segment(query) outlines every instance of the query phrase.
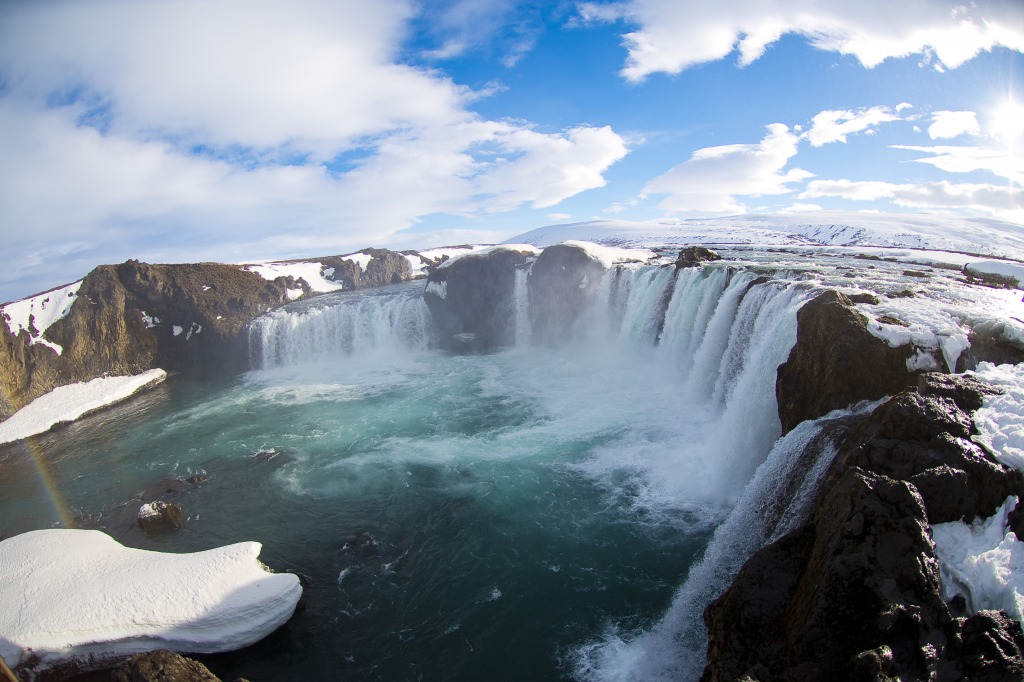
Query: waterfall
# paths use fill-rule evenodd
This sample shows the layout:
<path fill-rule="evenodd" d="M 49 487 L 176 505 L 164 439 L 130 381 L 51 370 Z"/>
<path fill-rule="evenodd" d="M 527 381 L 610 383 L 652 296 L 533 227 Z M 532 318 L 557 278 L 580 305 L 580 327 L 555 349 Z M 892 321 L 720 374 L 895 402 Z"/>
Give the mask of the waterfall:
<path fill-rule="evenodd" d="M 846 410 L 837 410 L 819 419 L 804 422 L 777 442 L 749 482 L 726 520 L 718 527 L 701 560 L 691 567 L 686 580 L 677 591 L 667 612 L 652 628 L 640 633 L 609 632 L 603 639 L 583 647 L 576 653 L 575 672 L 578 679 L 624 682 L 699 680 L 706 660 L 707 636 L 703 621 L 703 610 L 728 587 L 748 558 L 766 544 L 782 537 L 806 519 L 819 484 L 835 455 L 835 444 L 849 419 L 873 410 L 878 403 L 865 403 Z"/>
<path fill-rule="evenodd" d="M 249 327 L 250 362 L 253 367 L 261 369 L 327 359 L 342 354 L 401 352 L 427 349 L 431 339 L 430 315 L 422 298 L 422 288 L 405 286 L 394 290 L 384 290 L 358 295 L 326 296 L 286 307 L 255 319 Z"/>

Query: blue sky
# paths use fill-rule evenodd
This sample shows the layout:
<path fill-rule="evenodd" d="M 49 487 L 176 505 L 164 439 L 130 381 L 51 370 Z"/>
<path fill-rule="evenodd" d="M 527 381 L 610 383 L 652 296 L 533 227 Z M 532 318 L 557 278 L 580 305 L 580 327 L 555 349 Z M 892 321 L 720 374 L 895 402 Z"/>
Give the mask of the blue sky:
<path fill-rule="evenodd" d="M 11 300 L 79 278 L 96 265 L 136 258 L 152 262 L 233 261 L 346 253 L 367 246 L 412 248 L 472 242 L 495 242 L 546 224 L 604 218 L 643 220 L 811 210 L 949 212 L 989 216 L 1024 225 L 1020 185 L 1024 177 L 1024 4 L 1017 1 L 766 0 L 575 2 L 517 2 L 513 0 L 305 0 L 298 2 L 72 0 L 39 2 L 0 0 L 0 300 Z"/>

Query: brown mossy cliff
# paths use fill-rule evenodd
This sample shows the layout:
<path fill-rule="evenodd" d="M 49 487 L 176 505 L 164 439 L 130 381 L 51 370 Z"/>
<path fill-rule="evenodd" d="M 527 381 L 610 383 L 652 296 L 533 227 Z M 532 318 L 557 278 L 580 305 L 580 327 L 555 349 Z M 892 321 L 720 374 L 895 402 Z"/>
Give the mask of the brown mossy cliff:
<path fill-rule="evenodd" d="M 271 281 L 241 266 L 217 263 L 153 265 L 134 261 L 97 267 L 85 277 L 69 313 L 46 330 L 44 338 L 63 347 L 60 355 L 45 344 L 34 343 L 26 330 L 12 335 L 7 324 L 0 324 L 0 418 L 4 418 L 55 387 L 108 375 L 135 374 L 156 367 L 172 372 L 234 373 L 248 369 L 247 324 L 253 319 L 290 301 L 289 290 L 313 294 L 307 283 L 284 276 Z M 413 275 L 406 256 L 377 248 L 364 251 L 372 257 L 364 270 L 350 259 L 331 257 L 314 259 L 349 289 L 407 280 Z"/>

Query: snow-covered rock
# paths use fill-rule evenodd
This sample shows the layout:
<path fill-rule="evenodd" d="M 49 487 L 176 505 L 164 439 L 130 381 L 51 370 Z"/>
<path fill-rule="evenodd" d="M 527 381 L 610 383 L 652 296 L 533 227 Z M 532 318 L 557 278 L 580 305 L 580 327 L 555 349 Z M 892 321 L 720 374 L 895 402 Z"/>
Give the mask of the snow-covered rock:
<path fill-rule="evenodd" d="M 296 575 L 268 573 L 258 560 L 261 544 L 245 542 L 191 554 L 171 554 L 124 547 L 108 535 L 96 530 L 49 529 L 25 533 L 0 542 L 0 654 L 12 668 L 38 657 L 30 664 L 34 672 L 80 658 L 101 665 L 138 652 L 164 648 L 179 652 L 208 653 L 236 650 L 257 642 L 291 618 L 303 590 Z"/>

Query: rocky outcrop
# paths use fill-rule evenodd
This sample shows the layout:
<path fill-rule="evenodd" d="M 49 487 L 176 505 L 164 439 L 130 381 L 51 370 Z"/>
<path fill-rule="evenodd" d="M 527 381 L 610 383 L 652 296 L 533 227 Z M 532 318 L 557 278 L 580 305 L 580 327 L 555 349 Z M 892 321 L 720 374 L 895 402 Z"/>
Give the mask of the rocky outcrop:
<path fill-rule="evenodd" d="M 155 651 L 137 654 L 128 659 L 112 672 L 110 679 L 114 682 L 222 682 L 207 667 L 200 663 L 165 649 L 160 649 Z"/>
<path fill-rule="evenodd" d="M 406 281 L 412 278 L 412 271 L 408 258 L 403 254 L 384 249 L 369 248 L 346 256 L 335 256 L 315 259 L 323 265 L 327 279 L 343 283 L 345 289 L 353 289 L 391 284 Z M 353 256 L 361 255 L 372 257 L 364 269 Z"/>
<path fill-rule="evenodd" d="M 797 340 L 786 362 L 778 368 L 776 390 L 779 414 L 785 434 L 802 421 L 822 416 L 835 409 L 843 408 L 862 400 L 874 400 L 897 393 L 916 381 L 916 374 L 908 370 L 907 361 L 915 353 L 912 346 L 891 347 L 884 341 L 871 335 L 867 328 L 868 320 L 845 295 L 831 289 L 819 295 L 801 308 L 797 315 Z"/>
<path fill-rule="evenodd" d="M 1024 636 L 1019 623 L 1000 612 L 982 612 L 968 618 L 952 609 L 941 598 L 938 565 L 930 529 L 931 523 L 990 516 L 1009 494 L 1024 496 L 1024 476 L 1002 465 L 968 439 L 974 429 L 969 412 L 979 406 L 987 388 L 975 381 L 942 375 L 925 375 L 917 388 L 897 394 L 848 431 L 821 487 L 809 521 L 753 554 L 727 591 L 705 610 L 709 645 L 704 680 L 760 680 L 1021 679 L 1024 674 Z"/>
<path fill-rule="evenodd" d="M 423 299 L 429 308 L 442 348 L 458 352 L 486 352 L 514 343 L 516 330 L 516 271 L 525 267 L 536 258 L 535 253 L 506 248 L 501 248 L 478 255 L 470 254 L 446 261 L 429 272 Z"/>
<path fill-rule="evenodd" d="M 531 267 L 527 284 L 532 340 L 542 343 L 560 343 L 568 340 L 574 323 L 596 295 L 602 278 L 606 271 L 604 266 L 589 255 L 585 249 L 567 243 L 546 247 Z"/>
<path fill-rule="evenodd" d="M 680 251 L 674 266 L 679 269 L 699 266 L 701 263 L 717 261 L 722 259 L 721 255 L 714 251 L 702 246 L 691 246 L 681 250 Z"/>
<path fill-rule="evenodd" d="M 178 505 L 159 500 L 142 505 L 139 510 L 137 520 L 139 527 L 148 534 L 159 534 L 177 530 L 184 524 L 184 517 L 182 511 Z"/>

